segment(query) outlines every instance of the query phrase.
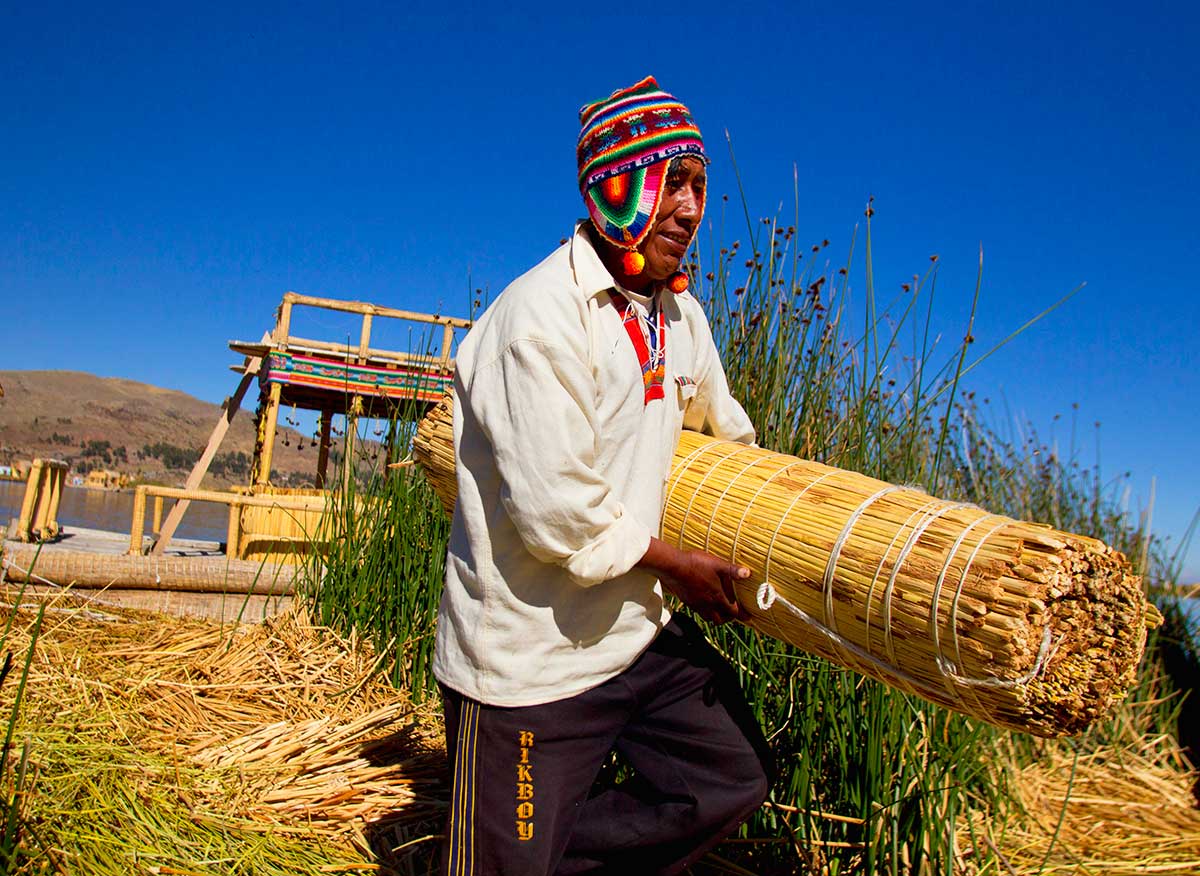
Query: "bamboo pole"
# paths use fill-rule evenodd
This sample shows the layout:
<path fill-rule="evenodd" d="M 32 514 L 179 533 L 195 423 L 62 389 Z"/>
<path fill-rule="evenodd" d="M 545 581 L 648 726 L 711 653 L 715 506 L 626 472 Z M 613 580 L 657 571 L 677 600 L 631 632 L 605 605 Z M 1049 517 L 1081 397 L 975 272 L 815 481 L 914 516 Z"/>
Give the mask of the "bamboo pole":
<path fill-rule="evenodd" d="M 141 555 L 144 532 L 147 493 L 148 487 L 144 485 L 140 485 L 135 489 L 135 493 L 132 514 L 130 544 L 128 554 L 133 555 Z"/>
<path fill-rule="evenodd" d="M 256 470 L 255 487 L 264 487 L 269 486 L 275 436 L 276 432 L 281 392 L 281 383 L 272 383 L 267 394 L 267 402 L 262 424 L 258 463 Z"/>
<path fill-rule="evenodd" d="M 450 356 L 417 354 L 371 347 L 367 349 L 361 354 L 369 359 L 390 363 L 398 366 L 435 367 L 441 370 L 448 370 L 453 364 L 453 360 Z M 293 335 L 289 337 L 288 349 L 297 354 L 319 355 L 326 353 L 335 354 L 340 358 L 360 356 L 359 346 L 352 344 L 305 338 Z M 244 353 L 255 351 L 269 352 L 270 344 L 264 342 L 255 344 L 232 342 L 231 348 Z"/>
<path fill-rule="evenodd" d="M 135 491 L 131 529 L 130 554 L 140 554 L 145 525 L 147 499 L 152 496 L 156 499 L 169 498 L 179 501 L 203 501 L 228 505 L 232 516 L 240 508 L 251 507 L 288 510 L 300 512 L 323 511 L 326 506 L 325 495 L 244 495 L 220 491 L 165 487 L 152 485 L 139 485 Z M 232 518 L 226 530 L 232 535 L 227 543 L 236 552 L 241 529 L 235 530 Z"/>
<path fill-rule="evenodd" d="M 51 531 L 51 536 L 56 537 L 61 534 L 62 528 L 57 518 L 68 469 L 67 463 L 57 460 L 53 465 L 53 475 L 51 483 L 51 496 L 48 511 L 48 526 Z"/>
<path fill-rule="evenodd" d="M 53 487 L 54 468 L 52 463 L 48 462 L 42 466 L 36 493 L 36 506 L 33 518 L 32 534 L 40 540 L 52 537 L 53 533 L 49 532 L 51 498 Z"/>
<path fill-rule="evenodd" d="M 357 352 L 359 363 L 366 363 L 370 347 L 370 340 L 373 316 L 371 313 L 365 313 L 362 317 L 359 346 Z"/>
<path fill-rule="evenodd" d="M 241 506 L 237 504 L 230 504 L 228 510 L 226 553 L 229 557 L 241 559 L 240 547 L 240 528 Z"/>

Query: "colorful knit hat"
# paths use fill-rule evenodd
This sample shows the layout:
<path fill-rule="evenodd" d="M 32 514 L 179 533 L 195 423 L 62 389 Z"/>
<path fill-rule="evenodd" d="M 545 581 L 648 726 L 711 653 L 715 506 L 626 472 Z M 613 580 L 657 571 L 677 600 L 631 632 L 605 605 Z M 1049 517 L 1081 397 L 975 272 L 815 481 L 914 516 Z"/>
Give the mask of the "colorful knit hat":
<path fill-rule="evenodd" d="M 580 110 L 581 130 L 577 147 L 580 187 L 594 225 L 603 237 L 619 247 L 630 249 L 637 247 L 646 235 L 657 208 L 668 159 L 688 154 L 697 156 L 707 164 L 701 135 L 688 109 L 673 96 L 662 91 L 653 77 L 647 77 L 635 85 L 616 91 L 606 99 L 585 106 Z"/>

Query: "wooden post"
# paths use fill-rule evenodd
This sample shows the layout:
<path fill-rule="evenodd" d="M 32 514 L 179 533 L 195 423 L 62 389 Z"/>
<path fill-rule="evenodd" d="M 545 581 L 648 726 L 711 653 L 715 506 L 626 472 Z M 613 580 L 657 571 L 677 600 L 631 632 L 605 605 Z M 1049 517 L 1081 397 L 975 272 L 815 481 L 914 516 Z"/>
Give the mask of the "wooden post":
<path fill-rule="evenodd" d="M 237 503 L 230 503 L 229 510 L 227 532 L 226 555 L 232 559 L 240 558 L 240 520 L 241 506 Z"/>
<path fill-rule="evenodd" d="M 453 341 L 453 327 L 448 321 L 444 326 L 441 353 L 441 367 L 446 370 L 449 366 Z"/>
<path fill-rule="evenodd" d="M 34 459 L 30 467 L 26 481 L 26 487 L 18 520 L 17 539 L 24 542 L 30 542 L 34 538 L 32 533 L 43 464 L 42 459 Z"/>
<path fill-rule="evenodd" d="M 147 492 L 146 485 L 136 487 L 134 500 L 129 555 L 141 555 L 144 530 Z"/>
<path fill-rule="evenodd" d="M 362 398 L 356 395 L 352 397 L 345 416 L 345 432 L 343 438 L 343 483 L 349 483 L 349 479 L 353 477 L 354 473 L 353 459 L 354 453 L 354 445 L 357 441 L 357 420 L 362 411 Z"/>
<path fill-rule="evenodd" d="M 362 318 L 362 326 L 360 336 L 360 341 L 358 351 L 358 358 L 360 364 L 366 363 L 369 355 L 370 345 L 369 346 L 373 316 L 369 313 L 365 313 Z"/>
<path fill-rule="evenodd" d="M 332 412 L 328 410 L 323 410 L 320 415 L 320 428 L 316 485 L 318 489 L 325 489 L 331 439 Z"/>
<path fill-rule="evenodd" d="M 278 383 L 271 383 L 267 398 L 267 404 L 261 425 L 259 457 L 254 487 L 265 487 L 269 485 L 274 443 L 276 433 L 282 386 Z"/>
<path fill-rule="evenodd" d="M 51 487 L 51 498 L 49 512 L 49 523 L 52 530 L 52 535 L 56 537 L 61 533 L 62 529 L 58 522 L 57 517 L 68 468 L 64 462 L 55 462 Z"/>
<path fill-rule="evenodd" d="M 262 363 L 262 357 L 246 357 L 243 368 L 243 375 L 234 394 L 223 402 L 221 416 L 210 437 L 207 445 L 185 482 L 185 489 L 190 490 L 198 489 L 234 417 L 239 410 L 249 386 L 259 373 Z M 154 555 L 161 555 L 173 536 L 189 504 L 188 500 L 178 500 L 172 507 L 151 552 Z M 267 341 L 270 337 L 264 334 L 263 341 Z"/>
<path fill-rule="evenodd" d="M 269 485 L 274 440 L 277 428 L 278 415 L 282 386 L 277 383 L 272 383 L 267 398 L 267 407 L 260 425 L 259 442 L 259 457 L 257 461 L 257 469 L 253 487 L 265 487 Z M 288 347 L 291 315 L 295 294 L 290 292 L 285 294 L 281 303 L 276 324 L 270 339 L 274 348 L 284 352 Z"/>

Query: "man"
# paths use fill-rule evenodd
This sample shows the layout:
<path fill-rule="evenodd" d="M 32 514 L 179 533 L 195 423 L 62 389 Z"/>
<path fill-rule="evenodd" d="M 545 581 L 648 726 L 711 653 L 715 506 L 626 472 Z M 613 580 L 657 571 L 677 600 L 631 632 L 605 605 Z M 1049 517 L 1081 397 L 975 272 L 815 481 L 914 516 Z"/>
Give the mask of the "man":
<path fill-rule="evenodd" d="M 714 623 L 742 617 L 733 586 L 750 572 L 707 553 L 674 549 L 656 538 L 672 456 L 682 428 L 702 429 L 724 439 L 752 442 L 754 429 L 729 390 L 706 320 L 679 267 L 703 217 L 707 161 L 699 132 L 687 109 L 650 78 L 581 109 L 580 184 L 590 214 L 567 243 L 504 290 L 463 341 L 457 357 L 454 428 L 458 488 L 433 667 L 445 694 L 447 741 L 455 775 L 443 854 L 443 873 L 470 874 L 678 873 L 752 813 L 767 795 L 769 755 L 730 670 L 689 619 L 664 608 L 664 590 Z M 626 781 L 602 787 L 595 780 L 615 749 L 630 771 Z"/>

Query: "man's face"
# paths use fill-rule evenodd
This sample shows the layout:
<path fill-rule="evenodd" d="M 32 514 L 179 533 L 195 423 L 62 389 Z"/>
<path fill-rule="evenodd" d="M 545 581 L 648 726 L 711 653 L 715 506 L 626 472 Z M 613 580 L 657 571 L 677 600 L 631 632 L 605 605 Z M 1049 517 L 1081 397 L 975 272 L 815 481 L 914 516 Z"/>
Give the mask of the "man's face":
<path fill-rule="evenodd" d="M 680 269 L 683 257 L 699 226 L 703 214 L 706 186 L 706 173 L 704 163 L 695 156 L 671 159 L 664 181 L 658 208 L 649 233 L 639 248 L 645 259 L 644 276 L 653 281 L 664 280 Z"/>

